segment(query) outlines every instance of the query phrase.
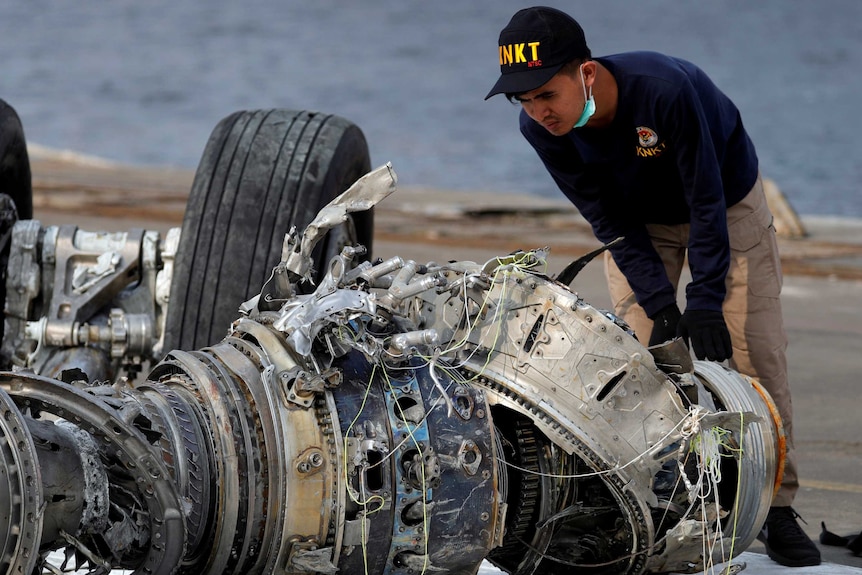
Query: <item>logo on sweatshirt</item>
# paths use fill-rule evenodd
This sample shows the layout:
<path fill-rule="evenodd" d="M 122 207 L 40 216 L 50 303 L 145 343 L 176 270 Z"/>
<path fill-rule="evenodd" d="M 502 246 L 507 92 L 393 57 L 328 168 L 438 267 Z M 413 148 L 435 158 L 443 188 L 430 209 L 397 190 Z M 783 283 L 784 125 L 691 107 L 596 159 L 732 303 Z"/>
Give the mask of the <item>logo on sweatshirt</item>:
<path fill-rule="evenodd" d="M 658 136 L 655 131 L 648 127 L 640 126 L 635 129 L 638 135 L 640 147 L 645 148 L 650 148 L 655 147 L 658 142 Z"/>
<path fill-rule="evenodd" d="M 651 128 L 644 126 L 640 126 L 636 128 L 639 144 L 636 150 L 637 157 L 657 157 L 661 155 L 667 147 L 666 142 L 660 142 L 657 133 Z"/>

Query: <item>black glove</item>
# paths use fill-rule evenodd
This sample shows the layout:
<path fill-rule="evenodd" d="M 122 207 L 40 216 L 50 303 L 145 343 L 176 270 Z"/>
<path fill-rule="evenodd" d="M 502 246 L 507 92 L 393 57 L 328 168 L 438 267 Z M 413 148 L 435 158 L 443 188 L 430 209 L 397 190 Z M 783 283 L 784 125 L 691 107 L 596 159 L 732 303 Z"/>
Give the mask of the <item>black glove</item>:
<path fill-rule="evenodd" d="M 679 321 L 677 331 L 677 335 L 687 343 L 690 337 L 692 350 L 698 359 L 706 359 L 714 361 L 723 361 L 732 357 L 732 349 L 730 335 L 721 311 L 699 310 L 686 310 Z"/>
<path fill-rule="evenodd" d="M 677 328 L 681 315 L 679 310 L 676 304 L 672 304 L 658 311 L 655 316 L 651 318 L 653 321 L 653 326 L 649 341 L 649 347 L 661 344 L 674 338 L 677 334 Z"/>

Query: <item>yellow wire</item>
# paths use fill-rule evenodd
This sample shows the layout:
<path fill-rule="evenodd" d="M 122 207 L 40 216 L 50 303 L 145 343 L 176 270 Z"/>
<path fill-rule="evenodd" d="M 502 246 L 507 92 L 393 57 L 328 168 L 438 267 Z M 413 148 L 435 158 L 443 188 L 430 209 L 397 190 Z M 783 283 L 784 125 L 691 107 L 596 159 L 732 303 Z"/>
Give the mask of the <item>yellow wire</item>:
<path fill-rule="evenodd" d="M 739 446 L 738 450 L 739 456 L 737 459 L 738 463 L 737 476 L 737 486 L 734 503 L 734 517 L 731 544 L 730 555 L 727 561 L 728 564 L 724 575 L 729 575 L 731 567 L 730 562 L 733 558 L 739 517 L 738 511 L 739 507 L 740 492 L 742 476 L 742 469 L 743 439 L 745 430 L 744 423 L 744 417 L 742 412 L 740 412 L 740 423 Z"/>
<path fill-rule="evenodd" d="M 429 535 L 427 506 L 426 499 L 427 487 L 424 469 L 425 467 L 422 458 L 422 450 L 404 413 L 400 404 L 396 401 L 394 403 L 402 420 L 405 424 L 405 428 L 420 456 L 420 467 L 422 491 L 423 529 L 424 556 L 423 567 L 420 575 L 424 575 L 428 567 L 428 547 Z M 384 376 L 391 392 L 395 396 L 396 392 L 385 370 L 384 371 Z"/>
<path fill-rule="evenodd" d="M 370 514 L 373 514 L 380 510 L 385 504 L 385 500 L 381 497 L 376 495 L 366 500 L 362 501 L 355 497 L 349 486 L 350 482 L 348 474 L 347 456 L 349 435 L 364 410 L 371 388 L 377 368 L 377 364 L 373 364 L 372 370 L 360 407 L 356 415 L 350 423 L 344 434 L 343 463 L 343 469 L 345 485 L 347 493 L 351 500 L 358 505 L 363 508 L 361 528 L 361 542 L 364 570 L 365 574 L 368 575 L 367 537 L 366 533 L 367 529 L 367 516 L 369 513 L 366 509 L 371 502 L 377 499 L 381 499 L 381 505 Z M 360 477 L 360 486 L 362 485 L 362 481 Z"/>

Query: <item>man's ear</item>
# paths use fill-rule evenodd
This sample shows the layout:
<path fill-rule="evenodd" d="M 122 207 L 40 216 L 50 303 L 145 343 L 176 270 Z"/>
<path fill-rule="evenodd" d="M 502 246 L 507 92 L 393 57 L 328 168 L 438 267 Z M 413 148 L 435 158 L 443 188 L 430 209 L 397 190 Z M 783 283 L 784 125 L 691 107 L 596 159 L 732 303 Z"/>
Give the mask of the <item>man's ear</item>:
<path fill-rule="evenodd" d="M 597 71 L 597 63 L 593 60 L 588 60 L 582 64 L 582 69 L 584 82 L 586 87 L 588 88 L 592 86 L 596 79 Z"/>

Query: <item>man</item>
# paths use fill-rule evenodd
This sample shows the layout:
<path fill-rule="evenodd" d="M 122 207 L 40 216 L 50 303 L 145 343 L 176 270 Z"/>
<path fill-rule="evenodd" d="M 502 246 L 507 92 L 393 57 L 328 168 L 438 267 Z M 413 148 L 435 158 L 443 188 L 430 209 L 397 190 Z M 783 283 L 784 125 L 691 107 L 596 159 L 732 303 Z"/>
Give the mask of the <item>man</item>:
<path fill-rule="evenodd" d="M 744 128 L 737 108 L 700 69 L 688 62 L 652 52 L 633 52 L 593 59 L 580 25 L 568 15 L 553 8 L 535 7 L 518 11 L 499 35 L 501 76 L 486 98 L 502 93 L 521 105 L 520 128 L 564 194 L 576 205 L 602 243 L 624 236 L 606 258 L 606 272 L 614 308 L 645 344 L 656 345 L 678 336 L 684 338 L 699 359 L 729 360 L 732 367 L 759 380 L 775 399 L 789 442 L 784 479 L 771 507 L 762 536 L 770 558 L 786 566 L 819 565 L 820 551 L 801 529 L 791 505 L 798 486 L 792 439 L 792 409 L 786 371 L 786 343 L 779 298 L 782 279 L 771 215 L 765 201 L 755 150 Z M 686 287 L 686 310 L 681 314 L 676 302 L 677 285 L 687 256 L 692 279 Z"/>

